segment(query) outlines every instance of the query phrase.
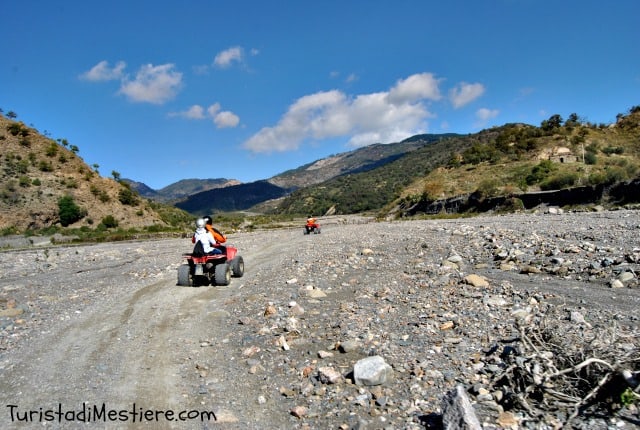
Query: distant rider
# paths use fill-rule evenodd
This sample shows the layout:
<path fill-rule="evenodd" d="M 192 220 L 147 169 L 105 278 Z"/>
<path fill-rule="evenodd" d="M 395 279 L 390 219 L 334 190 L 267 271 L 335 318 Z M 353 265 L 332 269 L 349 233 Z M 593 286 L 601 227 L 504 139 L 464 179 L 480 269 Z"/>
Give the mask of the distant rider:
<path fill-rule="evenodd" d="M 316 218 L 315 218 L 311 215 L 309 215 L 307 219 L 305 228 L 306 228 L 307 233 L 309 233 L 313 231 L 313 230 L 316 226 Z"/>

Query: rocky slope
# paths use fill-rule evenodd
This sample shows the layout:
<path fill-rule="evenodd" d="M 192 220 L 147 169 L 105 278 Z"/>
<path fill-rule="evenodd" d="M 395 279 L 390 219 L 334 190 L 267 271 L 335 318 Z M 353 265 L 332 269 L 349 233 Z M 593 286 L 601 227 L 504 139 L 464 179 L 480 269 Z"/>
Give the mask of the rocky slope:
<path fill-rule="evenodd" d="M 34 128 L 0 115 L 0 199 L 0 229 L 16 230 L 20 232 L 30 229 L 46 228 L 59 223 L 59 213 L 58 200 L 64 196 L 71 196 L 75 203 L 87 214 L 71 227 L 89 226 L 93 228 L 100 223 L 102 219 L 110 215 L 124 228 L 144 226 L 163 223 L 159 216 L 144 199 L 124 199 L 127 203 L 123 205 L 121 197 L 124 187 L 115 180 L 100 176 L 96 169 L 87 165 L 78 154 L 79 149 L 64 139 L 55 140 L 41 134 Z"/>

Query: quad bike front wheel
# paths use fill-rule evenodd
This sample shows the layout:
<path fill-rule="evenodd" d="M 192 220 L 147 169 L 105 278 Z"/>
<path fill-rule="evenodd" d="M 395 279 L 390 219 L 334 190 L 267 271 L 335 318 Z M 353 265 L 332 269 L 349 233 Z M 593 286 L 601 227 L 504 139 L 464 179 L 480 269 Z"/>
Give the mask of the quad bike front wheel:
<path fill-rule="evenodd" d="M 228 263 L 224 262 L 219 264 L 215 267 L 214 280 L 216 285 L 225 285 L 223 286 L 229 285 L 231 278 L 231 268 Z"/>
<path fill-rule="evenodd" d="M 193 283 L 192 278 L 190 272 L 190 266 L 185 264 L 186 265 L 183 265 L 179 266 L 177 275 L 178 279 L 178 285 L 181 286 L 193 286 Z"/>
<path fill-rule="evenodd" d="M 243 257 L 241 256 L 236 256 L 229 262 L 231 269 L 232 275 L 235 277 L 242 277 L 244 273 L 244 264 Z"/>

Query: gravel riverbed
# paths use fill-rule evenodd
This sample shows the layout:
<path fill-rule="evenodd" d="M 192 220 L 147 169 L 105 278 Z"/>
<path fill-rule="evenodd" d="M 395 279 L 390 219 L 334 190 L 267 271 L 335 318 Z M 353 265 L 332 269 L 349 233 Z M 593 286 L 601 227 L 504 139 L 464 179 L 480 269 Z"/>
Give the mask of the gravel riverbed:
<path fill-rule="evenodd" d="M 593 386 L 625 382 L 599 378 L 611 367 L 627 369 L 633 379 L 640 371 L 640 211 L 618 211 L 522 214 L 461 219 L 376 222 L 360 217 L 321 217 L 322 234 L 303 235 L 302 228 L 232 233 L 228 242 L 238 247 L 245 262 L 245 274 L 227 286 L 177 287 L 176 272 L 191 245 L 189 238 L 11 250 L 0 253 L 0 394 L 4 410 L 0 416 L 1 428 L 159 428 L 406 429 L 441 428 L 449 423 L 447 397 L 461 387 L 481 428 L 621 428 L 640 429 L 639 401 L 609 401 Z M 97 413 L 87 419 L 83 411 L 113 411 L 113 419 Z M 567 370 L 595 357 L 605 364 L 590 362 L 574 373 Z"/>

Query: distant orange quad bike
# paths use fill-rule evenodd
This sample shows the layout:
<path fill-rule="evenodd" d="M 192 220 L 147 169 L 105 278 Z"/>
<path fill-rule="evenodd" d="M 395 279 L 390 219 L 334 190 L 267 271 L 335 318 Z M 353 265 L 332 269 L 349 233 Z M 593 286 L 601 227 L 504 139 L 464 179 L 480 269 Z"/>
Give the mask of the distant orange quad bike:
<path fill-rule="evenodd" d="M 237 248 L 230 246 L 217 246 L 222 252 L 221 254 L 201 255 L 196 255 L 192 253 L 186 253 L 182 255 L 186 263 L 179 266 L 177 276 L 179 286 L 219 285 L 224 286 L 229 285 L 232 277 L 242 277 L 244 273 L 244 262 L 242 256 L 237 254 Z"/>
<path fill-rule="evenodd" d="M 319 234 L 321 233 L 321 229 L 320 225 L 317 221 L 313 220 L 315 221 L 307 221 L 307 222 L 303 231 L 303 234 L 307 235 L 312 233 L 315 234 Z"/>

